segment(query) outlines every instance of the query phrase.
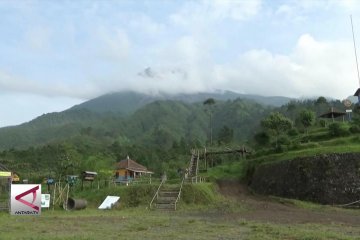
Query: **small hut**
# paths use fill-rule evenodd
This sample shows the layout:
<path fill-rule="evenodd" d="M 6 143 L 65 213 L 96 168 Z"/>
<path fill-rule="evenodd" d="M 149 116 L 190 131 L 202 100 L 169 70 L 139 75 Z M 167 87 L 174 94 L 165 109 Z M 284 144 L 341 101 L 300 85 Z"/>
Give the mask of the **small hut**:
<path fill-rule="evenodd" d="M 153 172 L 148 170 L 146 167 L 129 158 L 129 156 L 127 156 L 127 158 L 123 160 L 122 160 L 116 164 L 115 178 L 115 182 L 120 183 L 127 183 L 132 181 L 135 179 L 139 178 L 144 175 L 149 175 L 153 174 Z"/>
<path fill-rule="evenodd" d="M 346 113 L 337 109 L 333 107 L 331 107 L 330 111 L 324 113 L 319 116 L 321 118 L 331 118 L 333 122 L 334 120 L 334 119 L 342 116 L 343 117 L 343 121 L 344 121 L 344 117 L 346 114 Z"/>

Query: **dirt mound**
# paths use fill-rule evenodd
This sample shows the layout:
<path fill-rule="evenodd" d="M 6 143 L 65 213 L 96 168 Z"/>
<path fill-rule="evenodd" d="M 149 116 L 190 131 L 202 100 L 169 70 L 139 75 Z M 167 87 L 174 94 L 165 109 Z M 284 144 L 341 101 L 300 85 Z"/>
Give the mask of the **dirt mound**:
<path fill-rule="evenodd" d="M 345 224 L 352 226 L 360 226 L 360 210 L 346 210 L 327 206 L 311 209 L 301 208 L 297 206 L 293 202 L 289 200 L 257 195 L 252 193 L 246 185 L 240 182 L 232 180 L 223 180 L 217 182 L 218 186 L 218 190 L 221 194 L 230 199 L 243 206 L 247 210 L 236 213 L 225 214 L 224 218 L 231 219 L 242 219 L 278 223 L 321 223 L 330 224 L 334 223 Z"/>

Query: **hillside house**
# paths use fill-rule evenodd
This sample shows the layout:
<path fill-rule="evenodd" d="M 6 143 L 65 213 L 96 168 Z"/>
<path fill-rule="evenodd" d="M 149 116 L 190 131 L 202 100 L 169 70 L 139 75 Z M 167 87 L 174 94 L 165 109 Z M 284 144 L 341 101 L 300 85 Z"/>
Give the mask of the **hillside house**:
<path fill-rule="evenodd" d="M 151 177 L 152 171 L 150 171 L 144 166 L 131 159 L 130 159 L 128 155 L 127 158 L 123 160 L 122 160 L 116 164 L 115 177 L 115 182 L 120 183 L 128 183 L 141 177 L 145 175 L 147 175 Z"/>

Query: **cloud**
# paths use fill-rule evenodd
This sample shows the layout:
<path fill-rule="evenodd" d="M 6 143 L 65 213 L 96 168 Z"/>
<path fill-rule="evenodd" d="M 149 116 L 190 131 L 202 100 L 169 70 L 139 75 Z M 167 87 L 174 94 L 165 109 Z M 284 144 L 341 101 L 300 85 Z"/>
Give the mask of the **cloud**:
<path fill-rule="evenodd" d="M 299 39 L 295 48 L 292 53 L 288 55 L 284 55 L 272 53 L 266 50 L 252 50 L 240 55 L 238 59 L 235 63 L 223 65 L 217 65 L 215 69 L 215 74 L 218 78 L 217 83 L 213 85 L 218 89 L 221 85 L 246 93 L 256 93 L 264 95 L 272 95 L 291 96 L 295 97 L 302 96 L 317 96 L 321 95 L 338 98 L 344 98 L 351 94 L 357 87 L 356 68 L 350 42 L 323 42 L 317 41 L 310 35 L 304 34 Z"/>
<path fill-rule="evenodd" d="M 186 2 L 182 8 L 177 12 L 171 15 L 170 18 L 174 23 L 187 27 L 196 25 L 200 25 L 204 26 L 210 23 L 227 19 L 238 21 L 244 21 L 256 15 L 260 11 L 261 7 L 261 0 L 243 1 L 219 0 L 204 0 L 202 1 L 194 1 Z"/>
<path fill-rule="evenodd" d="M 43 82 L 31 80 L 16 76 L 0 70 L 0 92 L 7 93 L 20 93 L 33 94 L 41 96 L 52 97 L 67 97 L 81 99 L 87 99 L 103 93 L 103 92 L 96 87 L 97 85 L 76 83 L 70 84 L 60 81 L 53 81 Z"/>
<path fill-rule="evenodd" d="M 109 28 L 99 27 L 93 36 L 92 36 L 94 41 L 93 44 L 94 49 L 98 49 L 98 56 L 111 61 L 121 61 L 125 59 L 129 56 L 131 46 L 131 42 L 128 35 L 124 29 L 118 28 Z"/>
<path fill-rule="evenodd" d="M 5 91 L 32 93 L 47 96 L 67 96 L 77 98 L 91 98 L 110 91 L 131 90 L 152 93 L 165 92 L 172 93 L 187 92 L 210 91 L 217 89 L 231 90 L 249 94 L 276 95 L 296 97 L 303 96 L 325 96 L 339 98 L 344 98 L 352 93 L 358 86 L 355 61 L 351 42 L 343 41 L 319 41 L 309 34 L 303 34 L 298 40 L 292 51 L 288 54 L 280 54 L 264 49 L 253 49 L 239 54 L 236 60 L 223 63 L 215 63 L 208 53 L 196 40 L 189 36 L 182 37 L 178 41 L 159 52 L 162 59 L 155 62 L 153 66 L 146 67 L 142 70 L 130 68 L 133 63 L 123 66 L 124 70 L 108 76 L 100 76 L 87 83 L 67 83 L 59 81 L 45 84 L 20 78 L 0 71 L 0 90 Z"/>
<path fill-rule="evenodd" d="M 44 24 L 30 24 L 25 36 L 30 46 L 35 50 L 48 46 L 51 51 L 45 57 L 40 55 L 28 55 L 18 61 L 25 65 L 29 65 L 29 59 L 41 58 L 40 62 L 32 62 L 33 67 L 23 68 L 19 65 L 8 67 L 0 61 L 0 91 L 25 92 L 48 96 L 67 96 L 79 98 L 91 98 L 109 91 L 126 90 L 180 92 L 208 91 L 215 89 L 228 89 L 245 93 L 271 95 L 301 96 L 322 95 L 340 97 L 356 88 L 356 80 L 349 81 L 355 77 L 352 44 L 348 42 L 337 40 L 325 41 L 314 34 L 292 33 L 293 40 L 299 36 L 297 42 L 287 39 L 287 33 L 293 29 L 284 28 L 283 36 L 291 47 L 286 52 L 278 42 L 277 34 L 267 28 L 273 25 L 266 25 L 269 15 L 260 15 L 272 9 L 277 18 L 303 16 L 306 20 L 310 12 L 314 12 L 324 6 L 329 9 L 339 5 L 336 1 L 301 1 L 287 2 L 283 5 L 263 5 L 260 0 L 248 1 L 207 0 L 202 1 L 187 1 L 176 6 L 170 15 L 155 19 L 157 14 L 149 15 L 120 8 L 113 9 L 111 4 L 102 5 L 96 2 L 82 14 L 79 5 L 76 11 L 67 13 L 61 19 L 71 19 L 60 23 L 53 19 L 46 24 L 44 16 Z M 110 10 L 119 14 L 106 16 Z M 249 46 L 242 46 L 249 42 L 257 42 Z M 351 4 L 345 3 L 348 8 L 356 8 Z M 34 69 L 42 73 L 31 74 Z M 268 45 L 280 45 L 269 49 Z M 65 37 L 71 34 L 70 41 Z"/>

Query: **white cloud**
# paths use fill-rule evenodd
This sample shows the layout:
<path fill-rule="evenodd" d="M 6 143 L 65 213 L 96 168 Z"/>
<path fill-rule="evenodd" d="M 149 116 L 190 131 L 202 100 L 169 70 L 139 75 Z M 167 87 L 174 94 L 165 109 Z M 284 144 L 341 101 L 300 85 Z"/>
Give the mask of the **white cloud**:
<path fill-rule="evenodd" d="M 321 95 L 338 98 L 344 98 L 351 94 L 358 86 L 355 61 L 351 42 L 330 42 L 318 41 L 308 34 L 300 36 L 292 52 L 287 55 L 274 53 L 264 49 L 253 49 L 239 55 L 237 60 L 221 64 L 214 62 L 208 53 L 208 49 L 201 47 L 201 43 L 190 36 L 184 36 L 172 45 L 168 46 L 160 53 L 161 61 L 157 60 L 151 67 L 139 75 L 141 68 L 133 71 L 125 69 L 133 63 L 123 66 L 122 70 L 111 76 L 102 76 L 94 79 L 91 83 L 83 84 L 56 82 L 44 85 L 37 82 L 18 78 L 0 71 L 0 87 L 3 91 L 22 92 L 38 94 L 44 96 L 68 96 L 78 98 L 90 98 L 110 91 L 127 90 L 136 90 L 144 92 L 166 92 L 170 93 L 208 91 L 216 89 L 224 89 L 251 94 L 276 95 L 297 97 L 302 96 L 317 96 Z"/>
<path fill-rule="evenodd" d="M 243 1 L 221 0 L 204 0 L 202 1 L 196 1 L 186 2 L 182 8 L 176 13 L 170 16 L 171 20 L 175 23 L 181 25 L 189 27 L 195 25 L 200 25 L 204 26 L 210 23 L 226 19 L 230 19 L 238 21 L 243 21 L 248 19 L 256 15 L 260 11 L 261 7 L 261 0 Z"/>
<path fill-rule="evenodd" d="M 33 94 L 41 96 L 52 97 L 68 97 L 80 99 L 87 99 L 103 93 L 102 91 L 98 89 L 95 85 L 78 83 L 68 84 L 64 82 L 59 81 L 55 82 L 50 80 L 45 83 L 38 81 L 31 80 L 16 76 L 0 70 L 0 92 L 7 93 L 7 92 L 18 93 L 24 93 Z"/>
<path fill-rule="evenodd" d="M 135 30 L 150 37 L 154 37 L 155 38 L 162 34 L 166 31 L 166 26 L 163 24 L 157 22 L 153 19 L 148 16 L 144 14 L 138 14 L 138 15 L 129 21 L 129 26 Z"/>
<path fill-rule="evenodd" d="M 219 19 L 230 18 L 232 19 L 242 21 L 240 20 L 245 20 L 254 16 L 259 12 L 261 5 L 261 1 L 256 0 L 250 1 L 242 1 L 222 0 L 210 0 L 205 3 L 209 5 L 210 11 L 209 11 L 213 19 Z"/>
<path fill-rule="evenodd" d="M 356 68 L 355 62 L 351 46 L 351 42 L 320 42 L 315 40 L 312 36 L 305 34 L 300 37 L 294 51 L 289 55 L 281 55 L 272 53 L 266 50 L 252 50 L 241 55 L 236 63 L 224 65 L 217 65 L 215 69 L 216 75 L 222 80 L 217 82 L 213 87 L 220 88 L 221 86 L 226 86 L 232 89 L 246 93 L 255 93 L 265 95 L 275 95 L 299 97 L 300 96 L 317 96 L 321 95 L 338 98 L 345 98 L 357 89 Z"/>
<path fill-rule="evenodd" d="M 94 41 L 93 46 L 90 46 L 90 48 L 98 49 L 98 55 L 106 59 L 113 61 L 119 61 L 126 59 L 129 55 L 131 46 L 131 42 L 127 33 L 123 29 L 117 28 L 111 28 L 99 27 L 93 36 Z"/>

